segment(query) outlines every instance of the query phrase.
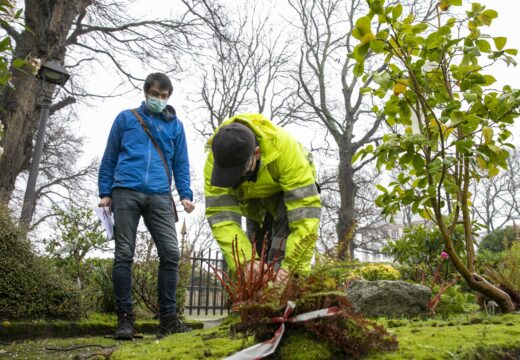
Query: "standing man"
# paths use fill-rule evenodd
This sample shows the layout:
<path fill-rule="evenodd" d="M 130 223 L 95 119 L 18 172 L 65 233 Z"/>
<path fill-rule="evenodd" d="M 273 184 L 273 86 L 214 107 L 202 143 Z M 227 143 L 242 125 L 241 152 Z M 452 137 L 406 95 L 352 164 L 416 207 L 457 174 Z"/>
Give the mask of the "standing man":
<path fill-rule="evenodd" d="M 176 115 L 175 109 L 167 103 L 173 91 L 172 83 L 166 75 L 161 73 L 151 73 L 146 79 L 144 85 L 144 100 L 139 108 L 132 110 L 124 110 L 116 118 L 112 126 L 100 167 L 98 180 L 100 201 L 98 206 L 111 207 L 114 217 L 115 254 L 112 273 L 118 323 L 114 338 L 119 339 L 132 339 L 134 334 L 134 318 L 132 308 L 132 267 L 138 223 L 142 216 L 156 246 L 160 260 L 158 279 L 158 299 L 160 307 L 158 339 L 172 333 L 189 331 L 187 327 L 179 321 L 176 311 L 176 293 L 178 281 L 179 251 L 175 226 L 176 216 L 171 190 L 172 173 L 183 206 L 187 214 L 194 210 L 193 194 L 190 188 L 190 171 L 186 140 L 183 125 Z"/>
<path fill-rule="evenodd" d="M 310 273 L 310 263 L 315 247 L 320 216 L 321 204 L 316 183 L 316 174 L 310 153 L 284 129 L 275 125 L 260 114 L 241 114 L 224 121 L 208 143 L 208 154 L 204 172 L 205 183 L 206 215 L 214 236 L 222 250 L 229 268 L 233 271 L 235 266 L 232 251 L 232 242 L 236 237 L 239 252 L 246 254 L 241 263 L 251 260 L 252 246 L 250 241 L 257 240 L 257 249 L 261 249 L 264 236 L 268 235 L 268 246 L 267 263 L 275 262 L 275 269 L 279 271 L 277 280 L 283 281 L 291 271 L 303 275 Z M 241 216 L 246 216 L 247 228 L 247 237 L 241 226 Z"/>

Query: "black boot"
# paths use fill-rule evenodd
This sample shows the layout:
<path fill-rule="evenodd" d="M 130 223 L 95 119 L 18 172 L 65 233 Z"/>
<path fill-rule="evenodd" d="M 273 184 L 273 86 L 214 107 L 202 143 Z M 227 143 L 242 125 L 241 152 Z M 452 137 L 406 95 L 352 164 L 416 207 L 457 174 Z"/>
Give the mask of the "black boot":
<path fill-rule="evenodd" d="M 118 323 L 117 328 L 114 335 L 114 339 L 123 340 L 132 340 L 134 333 L 134 318 L 133 314 L 124 313 L 126 314 L 118 315 Z"/>
<path fill-rule="evenodd" d="M 159 318 L 159 327 L 156 336 L 159 340 L 160 339 L 168 335 L 176 333 L 182 333 L 192 331 L 183 321 L 178 318 L 177 314 L 170 314 L 166 315 L 161 315 Z"/>

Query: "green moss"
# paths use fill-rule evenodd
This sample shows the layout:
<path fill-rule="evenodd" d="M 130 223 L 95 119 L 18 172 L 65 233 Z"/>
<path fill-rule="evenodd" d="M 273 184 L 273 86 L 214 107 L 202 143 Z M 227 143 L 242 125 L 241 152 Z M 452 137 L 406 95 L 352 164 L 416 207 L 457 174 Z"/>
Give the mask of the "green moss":
<path fill-rule="evenodd" d="M 231 335 L 228 326 L 222 326 L 217 329 L 213 328 L 187 333 L 171 335 L 161 340 L 147 341 L 142 341 L 124 344 L 112 355 L 111 359 L 146 359 L 146 358 L 159 360 L 164 359 L 186 360 L 201 359 L 221 359 L 234 353 L 246 347 L 253 345 L 253 338 L 249 337 L 245 339 Z"/>
<path fill-rule="evenodd" d="M 36 359 L 41 360 L 59 360 L 72 359 L 79 355 L 92 354 L 101 350 L 101 347 L 93 346 L 70 351 L 52 351 L 48 349 L 62 349 L 62 350 L 85 345 L 99 345 L 107 347 L 119 344 L 112 339 L 108 339 L 101 337 L 93 337 L 91 338 L 48 339 L 15 342 L 5 345 L 0 345 L 0 358 Z"/>
<path fill-rule="evenodd" d="M 19 321 L 5 321 L 0 324 L 0 340 L 7 341 L 41 338 L 61 337 L 96 336 L 113 334 L 117 321 L 116 315 L 111 314 L 103 314 L 93 313 L 88 318 L 75 322 L 60 320 L 47 321 L 43 320 Z M 135 324 L 137 333 L 154 334 L 157 330 L 158 320 L 150 319 L 137 319 Z M 200 329 L 204 326 L 202 322 L 190 322 L 188 325 L 193 329 Z"/>
<path fill-rule="evenodd" d="M 520 314 L 509 314 L 502 316 L 487 316 L 483 315 L 470 317 L 460 316 L 450 320 L 430 320 L 415 322 L 410 322 L 408 326 L 393 327 L 389 331 L 397 335 L 399 346 L 396 352 L 374 354 L 368 359 L 444 359 L 448 358 L 473 359 L 477 355 L 487 354 L 481 359 L 497 359 L 504 358 L 497 354 L 509 351 L 513 352 L 520 348 Z M 474 321 L 479 318 L 480 322 Z"/>
<path fill-rule="evenodd" d="M 334 358 L 334 355 L 338 355 L 339 359 L 339 352 L 332 349 L 314 336 L 306 332 L 298 332 L 294 333 L 287 333 L 280 345 L 280 349 L 277 353 L 277 359 L 296 359 L 295 354 L 298 354 L 298 359 L 303 360 L 326 360 Z"/>
<path fill-rule="evenodd" d="M 520 314 L 489 316 L 485 314 L 458 315 L 450 319 L 435 318 L 426 320 L 414 319 L 378 319 L 377 322 L 385 326 L 398 337 L 399 349 L 393 352 L 373 354 L 366 359 L 471 359 L 490 359 L 517 358 L 520 354 Z M 23 358 L 54 359 L 67 359 L 76 354 L 92 353 L 100 350 L 96 348 L 59 353 L 46 351 L 46 347 L 65 348 L 85 344 L 114 345 L 118 347 L 110 359 L 173 359 L 177 360 L 208 359 L 221 359 L 255 343 L 252 337 L 244 338 L 231 332 L 229 327 L 239 320 L 235 317 L 230 317 L 225 324 L 215 328 L 193 331 L 189 333 L 172 335 L 157 341 L 153 335 L 146 335 L 141 339 L 130 342 L 120 342 L 102 337 L 42 340 L 18 342 L 0 346 L 0 356 Z M 343 358 L 315 337 L 299 331 L 292 330 L 285 335 L 274 359 L 296 360 Z M 112 324 L 115 318 L 95 315 L 91 320 L 98 320 L 97 324 Z M 88 324 L 88 318 L 83 325 Z"/>

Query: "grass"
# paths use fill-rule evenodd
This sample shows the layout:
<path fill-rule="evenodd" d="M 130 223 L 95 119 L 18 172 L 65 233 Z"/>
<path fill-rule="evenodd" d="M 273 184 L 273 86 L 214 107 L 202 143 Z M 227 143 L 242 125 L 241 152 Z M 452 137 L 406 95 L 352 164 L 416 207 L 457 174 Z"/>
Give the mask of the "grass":
<path fill-rule="evenodd" d="M 366 358 L 371 360 L 408 359 L 473 359 L 477 360 L 518 358 L 520 354 L 520 314 L 514 314 L 490 316 L 482 313 L 468 315 L 461 315 L 449 319 L 433 318 L 425 320 L 413 319 L 378 319 L 377 321 L 398 337 L 399 349 L 393 352 L 373 354 Z M 230 317 L 227 322 L 215 328 L 193 331 L 189 333 L 172 335 L 161 340 L 157 340 L 152 336 L 147 335 L 142 339 L 126 342 L 117 341 L 101 337 L 39 340 L 9 343 L 0 346 L 0 358 L 53 359 L 69 359 L 78 354 L 89 354 L 100 351 L 100 348 L 84 348 L 69 352 L 52 352 L 45 349 L 52 347 L 63 349 L 78 345 L 93 344 L 108 346 L 115 345 L 117 348 L 110 359 L 171 359 L 175 360 L 210 359 L 221 359 L 238 351 L 243 348 L 254 344 L 252 337 L 245 338 L 232 334 L 229 329 L 230 323 L 237 322 L 236 318 Z M 275 359 L 291 360 L 322 359 L 334 358 L 337 353 L 323 344 L 318 343 L 316 339 L 304 333 L 292 332 L 283 341 Z"/>

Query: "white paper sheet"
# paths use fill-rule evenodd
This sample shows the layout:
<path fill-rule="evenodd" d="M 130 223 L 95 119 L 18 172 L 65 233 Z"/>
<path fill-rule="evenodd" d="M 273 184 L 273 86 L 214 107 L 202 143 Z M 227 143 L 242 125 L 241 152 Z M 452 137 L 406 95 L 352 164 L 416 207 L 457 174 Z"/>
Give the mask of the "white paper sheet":
<path fill-rule="evenodd" d="M 95 206 L 94 211 L 101 221 L 106 231 L 106 236 L 107 242 L 113 239 L 113 226 L 114 224 L 111 212 L 109 207 L 96 207 Z"/>

